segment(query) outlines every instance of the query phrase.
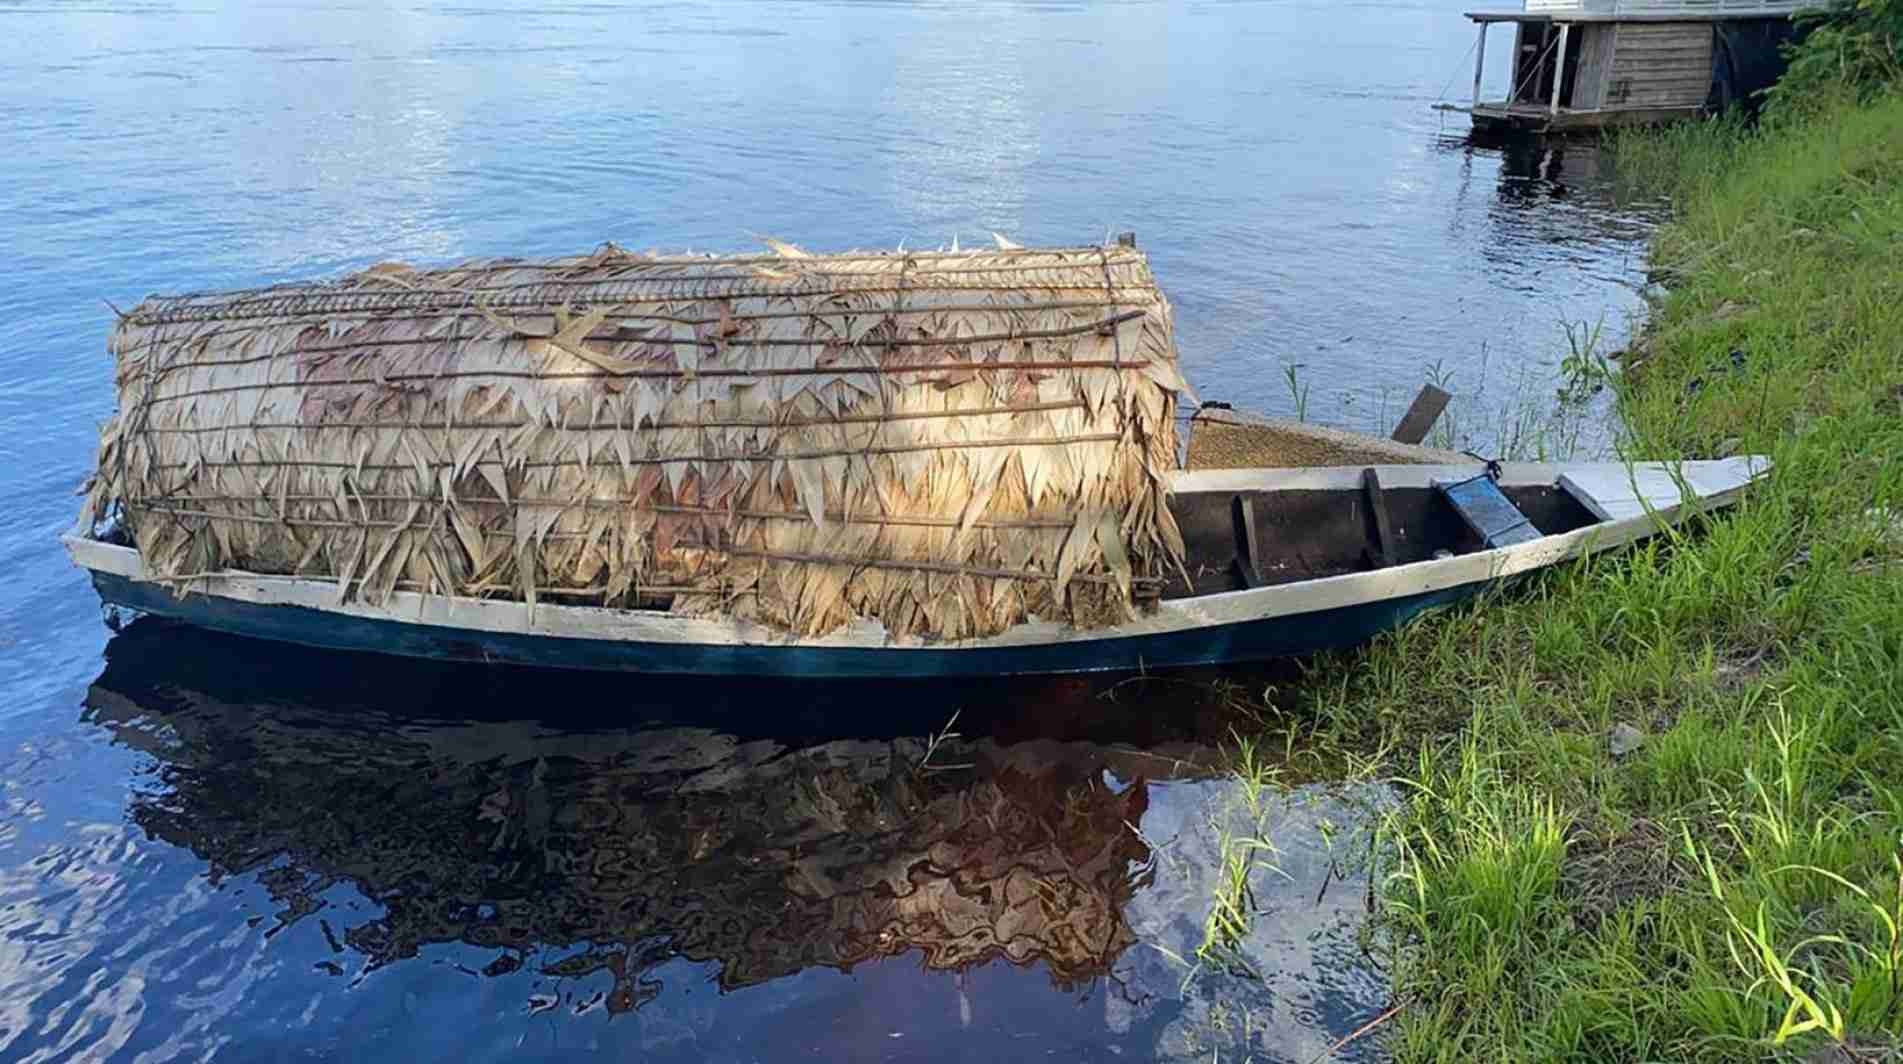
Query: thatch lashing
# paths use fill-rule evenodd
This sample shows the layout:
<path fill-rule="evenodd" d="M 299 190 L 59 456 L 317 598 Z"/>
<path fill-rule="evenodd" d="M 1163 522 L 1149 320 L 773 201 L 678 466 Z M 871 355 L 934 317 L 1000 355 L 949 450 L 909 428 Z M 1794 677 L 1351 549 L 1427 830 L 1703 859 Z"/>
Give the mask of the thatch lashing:
<path fill-rule="evenodd" d="M 119 413 L 105 428 L 87 519 L 117 506 L 152 575 L 180 582 L 224 568 L 332 579 L 341 600 L 381 601 L 391 590 L 634 606 L 667 600 L 678 613 L 729 614 L 812 635 L 864 616 L 899 634 L 955 639 L 994 633 L 1034 615 L 1093 627 L 1130 616 L 1134 589 L 1177 563 L 1183 550 L 1166 502 L 1178 374 L 1169 311 L 1140 252 L 1126 247 L 812 256 L 779 244 L 771 256 L 716 258 L 602 252 L 546 262 L 489 261 L 426 271 L 385 264 L 334 282 L 146 300 L 123 318 L 111 342 L 118 364 Z"/>

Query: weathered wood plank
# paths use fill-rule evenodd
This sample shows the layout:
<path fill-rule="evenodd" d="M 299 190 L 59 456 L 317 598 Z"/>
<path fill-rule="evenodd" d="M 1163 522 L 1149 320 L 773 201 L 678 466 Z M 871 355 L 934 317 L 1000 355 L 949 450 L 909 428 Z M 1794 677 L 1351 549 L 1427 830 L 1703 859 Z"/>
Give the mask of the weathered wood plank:
<path fill-rule="evenodd" d="M 1646 23 L 1623 21 L 1618 22 L 1621 37 L 1638 39 L 1683 36 L 1695 33 L 1708 31 L 1709 23 L 1701 20 L 1689 20 L 1676 22 Z"/>
<path fill-rule="evenodd" d="M 1579 62 L 1570 105 L 1574 110 L 1590 110 L 1599 107 L 1602 103 L 1608 74 L 1613 60 L 1616 32 L 1611 25 L 1594 25 L 1581 28 L 1582 38 Z"/>
<path fill-rule="evenodd" d="M 1567 62 L 1568 42 L 1571 27 L 1571 23 L 1561 23 L 1558 40 L 1556 44 L 1552 88 L 1549 109 L 1551 113 L 1559 113 L 1562 91 L 1564 87 Z"/>
<path fill-rule="evenodd" d="M 1452 398 L 1451 394 L 1431 383 L 1423 385 L 1389 438 L 1395 441 L 1412 445 L 1419 445 Z"/>
<path fill-rule="evenodd" d="M 1454 509 L 1463 521 L 1483 542 L 1488 549 L 1527 543 L 1539 539 L 1541 534 L 1528 517 L 1504 494 L 1490 477 L 1482 474 L 1454 482 L 1442 482 L 1436 486 L 1441 495 Z"/>
<path fill-rule="evenodd" d="M 1599 109 L 1583 111 L 1565 109 L 1556 115 L 1550 115 L 1543 106 L 1487 104 L 1470 110 L 1477 127 L 1506 128 L 1536 132 L 1593 130 L 1621 126 L 1653 124 L 1697 117 L 1702 112 L 1703 98 L 1695 102 L 1660 105 L 1625 106 L 1608 103 Z"/>
<path fill-rule="evenodd" d="M 1471 102 L 1476 105 L 1480 102 L 1481 85 L 1486 53 L 1487 37 L 1490 24 L 1483 22 L 1479 24 Z"/>
<path fill-rule="evenodd" d="M 1676 88 L 1647 89 L 1623 94 L 1616 100 L 1609 100 L 1608 104 L 1614 104 L 1629 108 L 1695 108 L 1703 103 L 1708 90 L 1703 86 L 1685 86 Z"/>
<path fill-rule="evenodd" d="M 1678 92 L 1693 89 L 1704 90 L 1708 84 L 1709 78 L 1690 78 L 1677 77 L 1627 85 L 1625 93 L 1628 97 L 1647 94 Z"/>
<path fill-rule="evenodd" d="M 1259 573 L 1259 539 L 1253 502 L 1248 495 L 1238 494 L 1232 497 L 1232 511 L 1237 551 L 1233 564 L 1240 582 L 1245 589 L 1259 587 L 1262 583 Z"/>
<path fill-rule="evenodd" d="M 1620 53 L 1620 69 L 1633 70 L 1661 67 L 1683 66 L 1689 68 L 1708 59 L 1710 54 L 1709 49 L 1674 48 L 1651 51 L 1637 51 L 1622 49 Z"/>
<path fill-rule="evenodd" d="M 1370 510 L 1374 528 L 1374 557 L 1380 567 L 1391 567 L 1396 564 L 1392 526 L 1378 472 L 1374 467 L 1368 467 L 1362 472 L 1362 485 L 1365 498 Z"/>

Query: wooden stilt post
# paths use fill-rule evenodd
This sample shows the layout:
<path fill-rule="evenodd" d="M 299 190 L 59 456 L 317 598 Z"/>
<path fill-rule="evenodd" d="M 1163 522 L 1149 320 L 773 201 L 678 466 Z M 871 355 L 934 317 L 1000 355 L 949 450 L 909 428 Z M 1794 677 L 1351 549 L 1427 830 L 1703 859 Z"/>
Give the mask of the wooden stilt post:
<path fill-rule="evenodd" d="M 1479 32 L 1473 81 L 1472 105 L 1477 108 L 1481 101 L 1480 97 L 1488 31 L 1490 24 L 1485 21 L 1479 21 Z"/>
<path fill-rule="evenodd" d="M 1570 27 L 1570 23 L 1561 23 L 1556 53 L 1554 76 L 1549 112 L 1556 115 L 1559 109 L 1564 77 L 1568 39 Z"/>

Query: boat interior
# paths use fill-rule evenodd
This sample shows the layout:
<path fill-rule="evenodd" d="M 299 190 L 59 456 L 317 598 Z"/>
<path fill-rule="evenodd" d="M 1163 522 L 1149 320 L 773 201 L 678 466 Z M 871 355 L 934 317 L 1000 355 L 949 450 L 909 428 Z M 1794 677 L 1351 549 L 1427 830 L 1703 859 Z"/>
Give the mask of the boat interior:
<path fill-rule="evenodd" d="M 1476 526 L 1477 515 L 1444 487 L 1382 486 L 1371 468 L 1363 473 L 1359 488 L 1314 488 L 1271 490 L 1176 491 L 1170 507 L 1185 542 L 1185 569 L 1160 582 L 1138 579 L 1134 592 L 1138 601 L 1183 598 L 1297 582 L 1428 560 L 1443 552 L 1457 556 L 1490 546 Z M 1563 489 L 1548 485 L 1491 485 L 1512 507 L 1507 523 L 1524 518 L 1521 539 L 1565 533 L 1597 522 L 1595 515 Z M 102 542 L 133 546 L 122 528 L 109 527 L 94 534 Z M 641 607 L 666 610 L 673 596 L 658 591 L 641 596 Z M 545 592 L 553 600 L 565 599 L 559 592 Z"/>
<path fill-rule="evenodd" d="M 1161 598 L 1172 599 L 1295 582 L 1428 560 L 1441 551 L 1462 555 L 1488 546 L 1453 495 L 1439 487 L 1382 487 L 1376 477 L 1363 476 L 1361 489 L 1179 492 L 1172 497 L 1172 510 L 1184 539 L 1188 582 L 1178 572 L 1160 590 Z M 1535 535 L 1559 534 L 1594 524 L 1598 518 L 1568 493 L 1555 486 L 1499 486 L 1497 490 L 1531 523 Z"/>

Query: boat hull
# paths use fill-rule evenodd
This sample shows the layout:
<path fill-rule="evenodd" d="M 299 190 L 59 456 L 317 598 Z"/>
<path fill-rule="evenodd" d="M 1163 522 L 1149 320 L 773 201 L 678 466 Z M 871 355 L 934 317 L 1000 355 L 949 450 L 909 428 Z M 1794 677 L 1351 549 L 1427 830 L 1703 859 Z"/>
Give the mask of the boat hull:
<path fill-rule="evenodd" d="M 575 669 L 697 675 L 827 678 L 968 677 L 1035 674 L 1124 672 L 1275 659 L 1358 645 L 1432 607 L 1471 597 L 1487 585 L 1471 584 L 1306 613 L 1285 614 L 1182 630 L 1038 644 L 960 648 L 811 646 L 766 643 L 710 644 L 603 639 L 463 629 L 201 594 L 176 595 L 162 585 L 95 571 L 92 579 L 103 601 L 111 605 L 216 631 L 328 649 L 365 651 L 427 659 Z"/>
<path fill-rule="evenodd" d="M 894 640 L 873 620 L 861 619 L 833 631 L 803 638 L 733 616 L 684 616 L 665 611 L 435 595 L 393 589 L 377 603 L 342 597 L 331 579 L 227 570 L 176 581 L 150 575 L 137 549 L 73 533 L 63 541 L 108 604 L 221 632 L 318 647 L 444 660 L 597 670 L 723 676 L 844 678 L 953 677 L 1120 672 L 1265 660 L 1358 645 L 1434 606 L 1469 598 L 1514 576 L 1641 539 L 1691 513 L 1728 504 L 1770 466 L 1760 457 L 1665 464 L 1578 463 L 1559 466 L 1506 464 L 1498 473 L 1502 487 L 1562 490 L 1589 513 L 1589 523 L 1525 541 L 1328 576 L 1168 598 L 1112 628 L 1079 629 L 1055 620 L 1032 620 L 993 635 L 952 644 Z M 1196 471 L 1177 475 L 1176 492 L 1232 499 L 1241 493 L 1338 492 L 1352 503 L 1365 490 L 1363 469 L 1343 468 Z M 1472 466 L 1375 466 L 1382 489 L 1421 490 L 1474 477 Z M 1212 541 L 1205 549 L 1218 554 L 1234 545 Z"/>

